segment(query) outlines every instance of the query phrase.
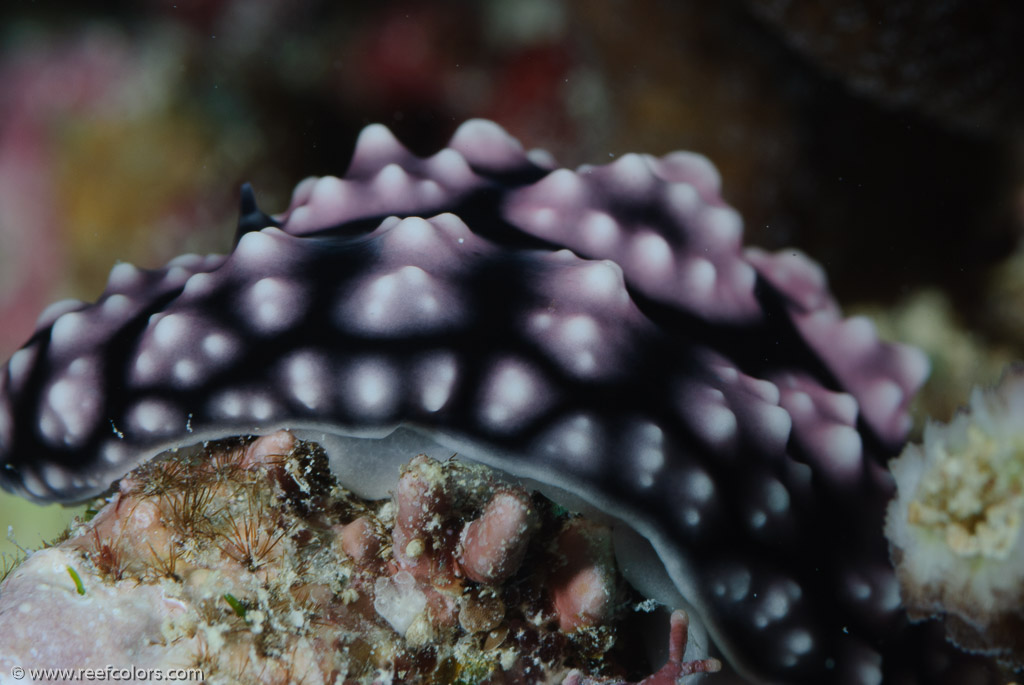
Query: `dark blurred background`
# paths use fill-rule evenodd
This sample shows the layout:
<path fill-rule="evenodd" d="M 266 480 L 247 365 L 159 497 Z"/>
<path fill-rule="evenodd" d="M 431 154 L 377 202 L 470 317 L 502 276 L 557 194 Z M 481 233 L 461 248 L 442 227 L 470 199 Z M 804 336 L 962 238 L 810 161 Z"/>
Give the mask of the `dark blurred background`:
<path fill-rule="evenodd" d="M 872 313 L 887 334 L 925 346 L 937 367 L 929 413 L 943 415 L 961 402 L 970 383 L 989 380 L 1024 348 L 1024 258 L 1016 252 L 1024 208 L 1024 3 L 1002 0 L 477 0 L 344 2 L 281 0 L 140 0 L 101 3 L 12 1 L 0 10 L 0 359 L 25 341 L 40 310 L 57 297 L 96 298 L 116 260 L 154 267 L 182 252 L 229 250 L 240 183 L 251 180 L 266 212 L 284 210 L 294 184 L 309 174 L 342 174 L 359 128 L 371 122 L 385 122 L 414 152 L 433 153 L 466 117 L 492 117 L 529 147 L 547 147 L 563 165 L 605 162 L 622 153 L 691 149 L 708 155 L 723 173 L 725 198 L 745 215 L 748 242 L 771 248 L 795 245 L 823 263 L 842 304 Z"/>

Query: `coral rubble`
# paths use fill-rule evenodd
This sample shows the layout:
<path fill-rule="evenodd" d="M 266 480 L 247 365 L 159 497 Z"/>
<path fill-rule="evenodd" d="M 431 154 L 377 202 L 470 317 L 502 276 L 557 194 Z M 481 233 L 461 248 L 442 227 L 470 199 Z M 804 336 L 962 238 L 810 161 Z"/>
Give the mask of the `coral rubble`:
<path fill-rule="evenodd" d="M 403 469 L 392 500 L 366 501 L 335 484 L 322 449 L 281 432 L 258 439 L 236 439 L 181 451 L 142 466 L 122 480 L 118 491 L 86 522 L 78 523 L 65 541 L 31 554 L 0 586 L 0 668 L 103 668 L 105 664 L 132 664 L 136 668 L 197 668 L 209 683 L 579 683 L 620 683 L 656 671 L 645 683 L 668 683 L 685 674 L 718 670 L 716 660 L 683 661 L 688 617 L 678 610 L 671 617 L 669 660 L 660 670 L 649 667 L 628 632 L 643 623 L 637 599 L 617 572 L 610 552 L 593 557 L 565 538 L 585 525 L 589 537 L 609 536 L 602 525 L 577 517 L 482 466 L 416 457 Z M 600 612 L 590 611 L 588 583 L 592 572 L 604 579 L 607 599 Z"/>

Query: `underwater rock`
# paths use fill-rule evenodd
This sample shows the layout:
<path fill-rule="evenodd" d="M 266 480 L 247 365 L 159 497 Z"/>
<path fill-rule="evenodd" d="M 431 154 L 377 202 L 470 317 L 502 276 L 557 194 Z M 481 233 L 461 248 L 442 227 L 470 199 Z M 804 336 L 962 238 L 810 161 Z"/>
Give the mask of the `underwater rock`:
<path fill-rule="evenodd" d="M 1019 127 L 1024 104 L 1019 88 L 1015 87 L 1023 75 L 1018 47 L 1024 35 L 1024 13 L 1018 5 L 997 0 L 951 0 L 938 4 L 900 1 L 836 2 L 827 5 L 789 0 L 746 0 L 752 10 L 781 32 L 791 46 L 825 70 L 841 77 L 850 87 L 895 107 L 914 107 L 932 117 L 967 130 L 986 131 L 1003 126 Z"/>
<path fill-rule="evenodd" d="M 108 664 L 145 669 L 198 669 L 209 683 L 415 683 L 482 682 L 555 683 L 582 677 L 588 683 L 620 683 L 653 671 L 626 632 L 643 625 L 635 594 L 626 592 L 620 574 L 612 582 L 622 590 L 613 609 L 586 627 L 562 631 L 557 606 L 547 590 L 551 570 L 566 551 L 550 549 L 544 536 L 534 537 L 500 581 L 481 583 L 469 579 L 441 558 L 439 540 L 458 540 L 478 514 L 493 519 L 505 505 L 494 503 L 512 491 L 518 501 L 526 492 L 485 467 L 452 460 L 440 464 L 416 456 L 406 468 L 432 470 L 437 492 L 455 503 L 442 515 L 408 527 L 438 561 L 415 576 L 397 553 L 398 526 L 409 490 L 400 488 L 392 500 L 371 502 L 356 497 L 333 482 L 322 450 L 282 432 L 258 439 L 237 439 L 173 453 L 134 470 L 88 522 L 78 522 L 65 541 L 33 553 L 0 584 L 0 668 L 103 668 Z M 657 674 L 717 671 L 716 660 L 684 661 L 686 614 L 677 611 L 671 619 L 669 661 Z M 582 520 L 538 496 L 529 500 L 537 526 L 553 534 Z M 355 525 L 368 526 L 389 542 L 372 557 L 348 555 L 344 532 Z"/>

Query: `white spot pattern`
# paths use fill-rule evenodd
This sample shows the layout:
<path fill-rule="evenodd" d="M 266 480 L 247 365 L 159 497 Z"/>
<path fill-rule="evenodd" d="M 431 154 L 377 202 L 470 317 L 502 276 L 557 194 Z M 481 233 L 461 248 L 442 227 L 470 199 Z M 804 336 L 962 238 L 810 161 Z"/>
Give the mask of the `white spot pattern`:
<path fill-rule="evenodd" d="M 10 388 L 14 391 L 20 391 L 28 379 L 29 374 L 38 357 L 39 349 L 38 344 L 31 344 L 16 351 L 12 356 L 8 364 L 8 371 L 10 375 Z"/>
<path fill-rule="evenodd" d="M 182 412 L 166 401 L 154 398 L 149 398 L 139 401 L 128 413 L 128 426 L 134 432 L 151 435 L 161 436 L 183 431 L 186 422 Z"/>
<path fill-rule="evenodd" d="M 248 320 L 256 331 L 265 334 L 275 334 L 293 327 L 305 313 L 305 304 L 306 300 L 304 289 L 295 283 L 278 277 L 264 277 L 251 286 L 242 296 L 243 307 L 249 314 Z"/>
<path fill-rule="evenodd" d="M 354 295 L 345 297 L 339 310 L 338 322 L 340 326 L 364 334 L 374 334 L 392 337 L 418 333 L 436 332 L 453 324 L 461 318 L 461 307 L 459 302 L 434 278 L 417 266 L 404 266 L 392 271 L 378 276 L 358 288 Z"/>
<path fill-rule="evenodd" d="M 543 412 L 546 407 L 549 391 L 546 383 L 535 370 L 522 361 L 513 359 L 505 359 L 496 363 L 482 384 L 483 393 L 479 405 L 480 418 L 484 425 L 493 430 L 509 432 L 520 428 L 526 423 Z"/>
<path fill-rule="evenodd" d="M 458 369 L 455 355 L 450 352 L 439 352 L 425 356 L 418 364 L 416 373 L 418 384 L 421 404 L 425 410 L 432 413 L 441 410 L 448 402 L 454 389 L 458 375 Z"/>
<path fill-rule="evenodd" d="M 84 443 L 96 425 L 103 407 L 102 387 L 99 365 L 94 359 L 79 358 L 70 364 L 63 373 L 55 375 L 44 396 L 43 405 L 40 409 L 40 429 L 49 443 L 55 446 L 78 446 Z"/>
<path fill-rule="evenodd" d="M 284 361 L 284 381 L 292 396 L 308 409 L 313 410 L 327 410 L 326 403 L 329 398 L 327 384 L 328 372 L 328 366 L 324 359 L 322 354 L 305 350 L 294 353 Z"/>
<path fill-rule="evenodd" d="M 338 387 L 341 402 L 362 419 L 373 421 L 385 418 L 396 409 L 399 400 L 398 389 L 398 379 L 396 371 L 384 357 L 367 357 L 353 362 L 345 369 Z"/>

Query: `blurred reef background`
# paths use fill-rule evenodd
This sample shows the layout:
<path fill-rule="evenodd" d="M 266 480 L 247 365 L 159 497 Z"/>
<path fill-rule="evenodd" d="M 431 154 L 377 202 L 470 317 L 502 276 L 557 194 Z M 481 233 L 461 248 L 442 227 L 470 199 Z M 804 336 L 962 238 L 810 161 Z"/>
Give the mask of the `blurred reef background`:
<path fill-rule="evenodd" d="M 5 3 L 0 11 L 0 358 L 6 359 L 29 335 L 39 311 L 60 297 L 95 299 L 117 260 L 152 268 L 183 252 L 229 251 L 241 182 L 251 181 L 264 211 L 284 210 L 293 186 L 307 175 L 343 172 L 359 129 L 381 121 L 421 155 L 438 150 L 463 119 L 491 117 L 530 147 L 548 148 L 563 165 L 606 162 L 625 152 L 697 151 L 710 157 L 723 175 L 724 196 L 745 218 L 748 243 L 772 249 L 795 246 L 821 262 L 845 311 L 869 314 L 887 337 L 921 345 L 933 359 L 933 375 L 916 414 L 946 421 L 974 385 L 993 383 L 1010 360 L 1024 359 L 1024 252 L 1018 248 L 1024 210 L 1024 5 L 996 0 L 838 0 L 826 4 L 807 0 L 460 0 L 357 3 L 223 0 L 143 0 L 90 7 L 78 2 Z M 70 513 L 58 508 L 42 509 L 3 495 L 0 522 L 22 546 L 33 547 L 57 532 Z"/>

